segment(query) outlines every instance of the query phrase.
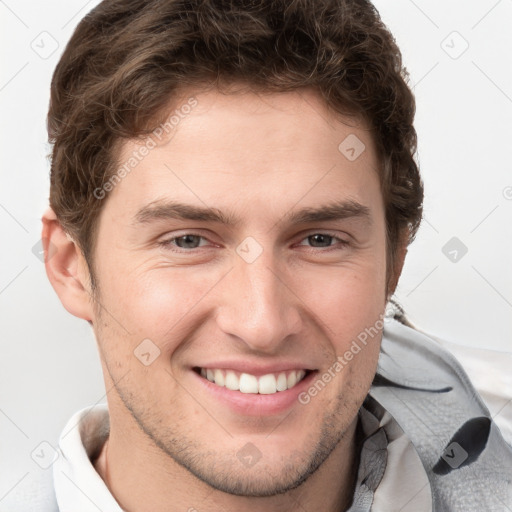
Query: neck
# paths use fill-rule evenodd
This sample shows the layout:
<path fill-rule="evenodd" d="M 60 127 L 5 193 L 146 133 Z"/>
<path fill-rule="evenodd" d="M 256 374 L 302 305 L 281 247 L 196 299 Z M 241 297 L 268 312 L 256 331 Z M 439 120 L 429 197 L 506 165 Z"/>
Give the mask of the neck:
<path fill-rule="evenodd" d="M 95 464 L 96 469 L 119 504 L 127 512 L 176 512 L 186 510 L 192 511 L 206 509 L 212 512 L 223 512 L 240 509 L 250 512 L 289 512 L 297 510 L 320 510 L 330 512 L 341 512 L 347 510 L 351 504 L 357 477 L 360 447 L 362 437 L 357 417 L 336 448 L 318 469 L 299 487 L 287 493 L 269 497 L 247 497 L 231 495 L 215 490 L 197 478 L 159 449 L 139 431 L 132 436 L 124 428 L 122 434 L 111 424 L 110 436 Z"/>

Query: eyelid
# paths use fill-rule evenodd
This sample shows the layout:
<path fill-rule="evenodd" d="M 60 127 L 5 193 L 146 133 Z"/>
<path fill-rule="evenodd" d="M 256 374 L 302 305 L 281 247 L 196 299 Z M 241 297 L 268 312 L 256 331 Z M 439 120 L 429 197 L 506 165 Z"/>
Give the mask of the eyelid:
<path fill-rule="evenodd" d="M 297 235 L 301 240 L 310 236 L 312 236 L 318 234 L 332 236 L 330 237 L 341 239 L 339 238 L 343 235 L 339 231 L 335 231 L 327 229 L 312 229 L 301 232 Z M 348 233 L 342 233 L 344 234 L 348 237 L 349 237 Z"/>

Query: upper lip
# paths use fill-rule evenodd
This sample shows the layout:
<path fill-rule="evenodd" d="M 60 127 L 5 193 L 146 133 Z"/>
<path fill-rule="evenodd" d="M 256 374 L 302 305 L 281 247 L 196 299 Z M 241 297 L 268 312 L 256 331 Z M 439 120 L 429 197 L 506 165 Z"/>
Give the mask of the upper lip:
<path fill-rule="evenodd" d="M 202 364 L 197 364 L 192 368 L 218 369 L 233 370 L 237 372 L 250 374 L 256 376 L 260 376 L 273 373 L 277 374 L 283 372 L 298 370 L 303 370 L 308 371 L 312 370 L 311 366 L 301 362 L 284 361 L 278 362 L 270 362 L 266 363 L 260 362 L 236 361 L 222 360 L 220 361 L 210 362 Z"/>

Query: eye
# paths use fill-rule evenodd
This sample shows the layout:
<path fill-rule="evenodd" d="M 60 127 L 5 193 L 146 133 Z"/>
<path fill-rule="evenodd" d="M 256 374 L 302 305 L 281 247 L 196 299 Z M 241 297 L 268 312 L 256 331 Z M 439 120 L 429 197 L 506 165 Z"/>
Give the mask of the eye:
<path fill-rule="evenodd" d="M 326 248 L 331 249 L 342 248 L 350 244 L 349 242 L 333 235 L 326 233 L 315 233 L 310 235 L 303 239 L 303 241 L 306 241 L 311 244 L 311 247 L 316 248 Z M 339 248 L 332 245 L 332 241 L 338 241 Z M 303 243 L 298 244 L 303 246 Z"/>
<path fill-rule="evenodd" d="M 201 247 L 208 246 L 208 241 L 205 237 L 191 233 L 184 233 L 184 234 L 165 239 L 158 244 L 168 250 L 176 252 L 191 252 Z M 310 234 L 297 245 L 302 246 L 308 245 L 314 249 L 325 249 L 321 252 L 327 252 L 327 250 L 339 250 L 351 244 L 349 242 L 333 235 L 321 232 Z"/>
<path fill-rule="evenodd" d="M 162 241 L 160 243 L 161 246 L 175 250 L 174 248 L 183 249 L 183 250 L 192 249 L 192 250 L 198 248 L 201 240 L 207 240 L 203 237 L 195 234 L 188 233 L 182 235 L 173 237 Z"/>

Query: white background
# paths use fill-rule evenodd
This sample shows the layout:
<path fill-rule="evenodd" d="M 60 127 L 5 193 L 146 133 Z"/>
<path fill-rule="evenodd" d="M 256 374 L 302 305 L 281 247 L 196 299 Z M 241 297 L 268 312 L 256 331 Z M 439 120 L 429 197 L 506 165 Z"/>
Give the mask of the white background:
<path fill-rule="evenodd" d="M 380 0 L 375 3 L 400 45 L 417 99 L 418 156 L 426 191 L 424 223 L 410 251 L 396 295 L 412 320 L 421 329 L 458 344 L 512 352 L 512 180 L 512 0 L 414 0 Z M 7 500 L 1 501 L 15 485 L 28 486 L 39 470 L 29 454 L 44 440 L 55 446 L 66 421 L 77 409 L 106 400 L 94 338 L 87 323 L 73 318 L 62 307 L 47 280 L 40 260 L 31 251 L 40 238 L 40 216 L 47 204 L 49 183 L 45 123 L 51 74 L 76 23 L 98 2 L 0 0 L 0 33 L 2 53 L 0 69 L 1 143 L 0 227 L 2 235 L 0 278 L 0 310 L 2 330 L 0 361 L 0 512 Z M 467 247 L 468 253 L 453 263 L 443 252 L 444 245 L 455 236 Z M 59 47 L 48 57 L 53 45 Z"/>

